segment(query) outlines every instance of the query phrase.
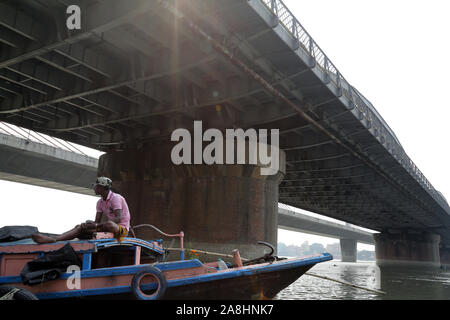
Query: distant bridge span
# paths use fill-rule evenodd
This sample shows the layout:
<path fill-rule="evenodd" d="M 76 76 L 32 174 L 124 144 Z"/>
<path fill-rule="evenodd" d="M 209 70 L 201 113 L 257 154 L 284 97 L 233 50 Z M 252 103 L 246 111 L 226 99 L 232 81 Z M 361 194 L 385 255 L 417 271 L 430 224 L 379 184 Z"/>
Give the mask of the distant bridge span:
<path fill-rule="evenodd" d="M 374 245 L 375 244 L 372 233 L 347 225 L 337 223 L 295 212 L 282 208 L 277 209 L 279 213 L 278 220 L 278 227 L 282 229 L 299 232 L 340 239 L 351 239 L 361 243 Z"/>
<path fill-rule="evenodd" d="M 55 189 L 89 195 L 94 195 L 92 188 L 90 186 L 95 180 L 97 175 L 98 159 L 92 158 L 78 153 L 67 151 L 62 149 L 11 135 L 0 133 L 0 179 Z"/>

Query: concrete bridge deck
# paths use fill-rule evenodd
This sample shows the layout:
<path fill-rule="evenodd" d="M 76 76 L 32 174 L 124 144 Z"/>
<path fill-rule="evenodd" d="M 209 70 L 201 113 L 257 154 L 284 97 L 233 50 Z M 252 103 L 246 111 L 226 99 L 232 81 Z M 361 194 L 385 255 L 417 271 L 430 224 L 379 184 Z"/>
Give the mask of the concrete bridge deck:
<path fill-rule="evenodd" d="M 349 225 L 345 225 L 310 216 L 296 212 L 291 211 L 283 208 L 279 208 L 278 224 L 278 228 L 299 232 L 340 239 L 351 239 L 361 243 L 374 245 L 373 233 L 362 230 Z"/>
<path fill-rule="evenodd" d="M 10 135 L 0 133 L 0 179 L 5 180 L 78 193 L 82 194 L 93 195 L 92 189 L 89 185 L 96 179 L 97 175 L 98 159 L 93 158 L 73 152 L 68 151 L 55 147 Z"/>

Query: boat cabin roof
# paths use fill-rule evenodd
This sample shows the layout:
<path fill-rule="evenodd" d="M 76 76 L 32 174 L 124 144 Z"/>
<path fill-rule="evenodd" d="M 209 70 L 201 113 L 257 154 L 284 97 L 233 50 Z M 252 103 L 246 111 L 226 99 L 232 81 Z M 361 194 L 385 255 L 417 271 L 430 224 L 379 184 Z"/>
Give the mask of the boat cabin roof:
<path fill-rule="evenodd" d="M 96 252 L 101 249 L 120 246 L 120 247 L 127 246 L 137 246 L 160 254 L 164 254 L 164 250 L 162 246 L 162 239 L 148 241 L 136 238 L 132 238 L 126 237 L 120 244 L 115 238 L 105 239 L 77 240 L 54 242 L 56 243 L 40 244 L 36 243 L 30 238 L 9 242 L 0 243 L 0 254 L 18 254 L 20 253 L 25 254 L 33 253 L 50 252 L 58 250 L 68 243 L 70 243 L 74 250 L 78 253 Z"/>

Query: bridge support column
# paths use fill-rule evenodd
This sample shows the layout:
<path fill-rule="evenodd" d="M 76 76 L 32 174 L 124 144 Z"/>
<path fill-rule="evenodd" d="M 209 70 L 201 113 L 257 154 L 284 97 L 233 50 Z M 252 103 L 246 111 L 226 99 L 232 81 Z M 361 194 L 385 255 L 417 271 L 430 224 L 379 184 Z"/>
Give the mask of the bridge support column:
<path fill-rule="evenodd" d="M 357 260 L 357 241 L 353 239 L 340 239 L 341 257 L 341 261 L 344 262 L 356 262 Z"/>
<path fill-rule="evenodd" d="M 407 266 L 414 267 L 440 267 L 440 255 L 439 250 L 440 236 L 435 234 L 423 233 L 414 234 L 402 232 L 400 233 L 380 233 L 374 235 L 376 256 L 376 261 L 379 266 L 392 267 L 398 266 L 403 267 Z"/>
<path fill-rule="evenodd" d="M 184 230 L 185 236 L 184 247 L 230 254 L 233 249 L 239 249 L 242 257 L 252 258 L 263 255 L 265 247 L 255 244 L 259 240 L 271 243 L 276 249 L 278 221 L 278 187 L 283 175 L 280 170 L 274 175 L 260 175 L 260 167 L 256 165 L 174 165 L 171 160 L 171 145 L 160 145 L 120 152 L 110 152 L 100 157 L 98 175 L 111 177 L 114 187 L 126 198 L 131 214 L 131 225 L 152 224 L 166 233 L 174 234 Z M 167 246 L 171 243 L 171 239 L 167 239 L 148 228 L 136 229 L 136 235 L 144 239 L 163 238 Z M 177 240 L 173 246 L 179 245 Z M 280 162 L 280 169 L 284 167 Z"/>
<path fill-rule="evenodd" d="M 445 247 L 441 247 L 439 251 L 440 253 L 440 258 L 441 266 L 446 269 L 450 269 L 450 246 L 443 246 Z"/>

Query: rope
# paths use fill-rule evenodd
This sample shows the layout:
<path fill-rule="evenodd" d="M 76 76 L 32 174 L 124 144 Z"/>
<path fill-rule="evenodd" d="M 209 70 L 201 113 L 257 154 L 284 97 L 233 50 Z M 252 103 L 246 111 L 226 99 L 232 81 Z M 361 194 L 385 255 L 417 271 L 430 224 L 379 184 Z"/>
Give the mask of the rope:
<path fill-rule="evenodd" d="M 231 255 L 223 254 L 219 253 L 211 252 L 195 249 L 184 249 L 185 251 L 189 251 L 193 253 L 201 253 L 207 255 L 212 255 L 225 257 L 232 258 L 234 257 Z M 178 248 L 169 248 L 166 250 L 174 250 L 179 251 L 182 249 Z M 244 261 L 249 261 L 249 259 L 241 258 Z"/>
<path fill-rule="evenodd" d="M 174 235 L 167 234 L 160 230 L 154 226 L 149 224 L 142 224 L 140 225 L 134 226 L 131 228 L 133 231 L 134 233 L 134 229 L 144 227 L 148 227 L 152 228 L 156 231 L 165 236 L 172 237 L 179 236 L 178 234 Z"/>
<path fill-rule="evenodd" d="M 335 279 L 324 276 L 321 276 L 316 274 L 308 273 L 307 271 L 306 275 L 323 279 L 335 282 L 349 286 L 360 289 L 372 292 L 379 294 L 385 295 L 387 293 L 385 292 L 373 289 L 363 287 L 355 285 L 350 283 Z"/>

